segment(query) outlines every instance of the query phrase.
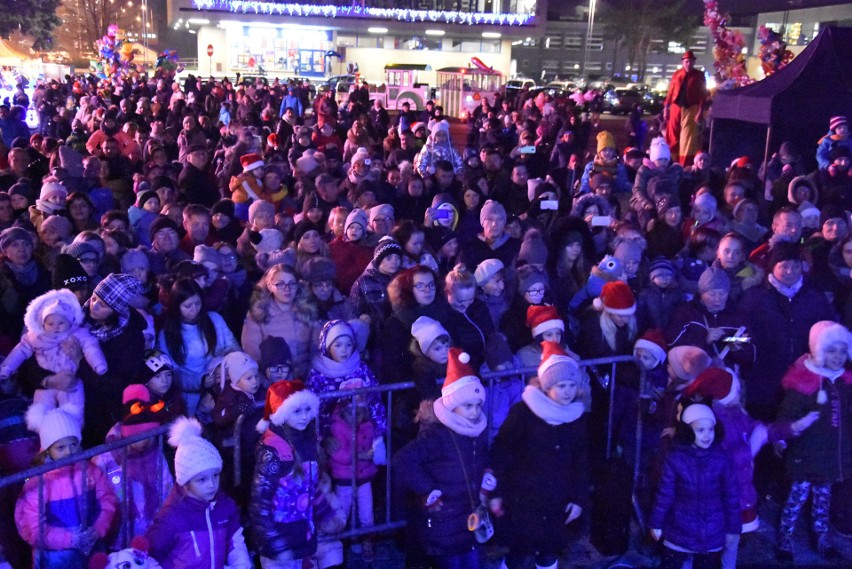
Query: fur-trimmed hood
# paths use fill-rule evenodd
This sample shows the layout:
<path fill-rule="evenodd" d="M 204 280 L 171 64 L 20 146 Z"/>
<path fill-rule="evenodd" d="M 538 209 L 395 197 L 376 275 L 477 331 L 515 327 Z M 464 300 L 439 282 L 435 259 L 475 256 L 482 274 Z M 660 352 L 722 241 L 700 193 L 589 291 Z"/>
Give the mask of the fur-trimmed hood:
<path fill-rule="evenodd" d="M 793 390 L 806 395 L 816 395 L 821 387 L 822 377 L 804 365 L 810 355 L 806 354 L 796 360 L 782 380 L 782 387 L 787 390 Z M 852 385 L 852 370 L 846 369 L 839 379 L 848 385 Z"/>
<path fill-rule="evenodd" d="M 43 325 L 44 318 L 51 313 L 60 313 L 68 319 L 71 325 L 63 337 L 67 337 L 80 327 L 83 321 L 83 312 L 76 295 L 67 289 L 49 291 L 31 301 L 26 310 L 24 317 L 24 323 L 27 330 L 35 336 L 40 337 L 45 333 Z"/>

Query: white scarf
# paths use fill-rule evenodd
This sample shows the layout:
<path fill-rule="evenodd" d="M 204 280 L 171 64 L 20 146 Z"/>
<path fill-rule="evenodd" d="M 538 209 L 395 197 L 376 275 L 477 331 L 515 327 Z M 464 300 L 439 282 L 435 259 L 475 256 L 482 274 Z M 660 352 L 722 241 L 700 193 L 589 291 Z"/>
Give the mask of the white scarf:
<path fill-rule="evenodd" d="M 522 395 L 522 399 L 533 413 L 538 417 L 550 425 L 558 425 L 572 422 L 581 417 L 584 411 L 584 404 L 580 401 L 573 401 L 564 406 L 557 403 L 543 392 L 538 386 L 529 385 L 526 386 Z"/>
<path fill-rule="evenodd" d="M 810 358 L 805 358 L 804 365 L 808 370 L 815 374 L 828 379 L 833 383 L 846 372 L 845 368 L 841 368 L 838 370 L 834 370 L 824 367 L 817 366 Z"/>
<path fill-rule="evenodd" d="M 781 294 L 790 299 L 797 294 L 803 285 L 803 278 L 801 278 L 791 286 L 783 285 L 771 272 L 768 276 L 768 282 Z"/>
<path fill-rule="evenodd" d="M 458 434 L 474 438 L 479 436 L 485 429 L 487 425 L 487 421 L 482 414 L 477 422 L 473 423 L 450 410 L 444 405 L 440 397 L 434 401 L 433 408 L 434 412 L 438 420 L 449 429 Z"/>

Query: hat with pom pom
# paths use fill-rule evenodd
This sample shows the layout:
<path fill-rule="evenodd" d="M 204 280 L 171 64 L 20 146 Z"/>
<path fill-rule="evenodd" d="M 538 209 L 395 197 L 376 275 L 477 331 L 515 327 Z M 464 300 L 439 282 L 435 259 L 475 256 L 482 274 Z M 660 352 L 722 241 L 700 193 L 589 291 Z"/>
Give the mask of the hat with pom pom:
<path fill-rule="evenodd" d="M 140 535 L 135 537 L 131 540 L 129 548 L 108 554 L 101 552 L 96 553 L 89 559 L 88 569 L 123 569 L 132 567 L 135 569 L 154 569 L 160 567 L 154 558 L 149 556 L 150 543 L 146 537 Z"/>
<path fill-rule="evenodd" d="M 444 406 L 451 411 L 465 403 L 477 400 L 485 401 L 485 390 L 470 364 L 470 355 L 459 348 L 452 347 L 449 351 L 449 356 L 447 366 L 447 374 L 441 392 L 441 399 Z"/>
<path fill-rule="evenodd" d="M 28 408 L 25 417 L 26 424 L 29 430 L 38 434 L 40 441 L 40 451 L 46 451 L 56 442 L 67 437 L 75 437 L 78 442 L 82 439 L 80 426 L 82 411 L 74 406 L 66 404 L 56 408 L 40 403 L 35 403 Z"/>
<path fill-rule="evenodd" d="M 657 329 L 649 329 L 634 343 L 634 356 L 637 349 L 643 349 L 649 352 L 656 357 L 658 365 L 666 360 L 666 353 L 667 345 L 665 339 L 661 330 Z"/>
<path fill-rule="evenodd" d="M 840 324 L 832 321 L 824 320 L 816 323 L 810 328 L 809 337 L 809 344 L 810 358 L 816 365 L 821 367 L 825 365 L 824 358 L 825 350 L 835 343 L 842 343 L 846 344 L 847 354 L 848 359 L 852 359 L 852 338 L 847 328 Z"/>
<path fill-rule="evenodd" d="M 175 459 L 175 481 L 182 487 L 199 474 L 212 470 L 217 470 L 221 471 L 223 464 L 222 458 L 214 445 L 202 437 L 202 425 L 196 418 L 179 417 L 171 427 L 168 441 L 170 445 L 176 448 Z"/>
<path fill-rule="evenodd" d="M 541 233 L 537 228 L 530 228 L 525 234 L 516 260 L 521 263 L 540 265 L 546 265 L 548 258 L 548 249 Z"/>
<path fill-rule="evenodd" d="M 538 378 L 541 389 L 546 391 L 561 381 L 571 380 L 580 383 L 580 369 L 576 361 L 568 355 L 559 343 L 550 341 L 545 341 L 541 343 L 543 349 L 541 362 L 538 368 Z"/>
<path fill-rule="evenodd" d="M 309 406 L 311 419 L 317 418 L 319 410 L 319 398 L 312 392 L 306 389 L 304 382 L 300 380 L 283 380 L 274 383 L 268 388 L 264 408 L 263 417 L 258 423 L 256 429 L 261 434 L 267 431 L 270 425 L 282 426 L 294 410 L 305 404 Z"/>
<path fill-rule="evenodd" d="M 128 437 L 158 427 L 168 418 L 165 412 L 165 403 L 161 400 L 152 400 L 151 394 L 146 386 L 141 384 L 131 384 L 124 389 L 122 399 L 123 408 L 120 429 L 122 437 Z"/>
<path fill-rule="evenodd" d="M 635 314 L 636 306 L 634 295 L 627 284 L 621 281 L 615 281 L 604 284 L 600 296 L 594 299 L 593 304 L 597 310 L 602 310 L 610 314 L 627 316 Z"/>

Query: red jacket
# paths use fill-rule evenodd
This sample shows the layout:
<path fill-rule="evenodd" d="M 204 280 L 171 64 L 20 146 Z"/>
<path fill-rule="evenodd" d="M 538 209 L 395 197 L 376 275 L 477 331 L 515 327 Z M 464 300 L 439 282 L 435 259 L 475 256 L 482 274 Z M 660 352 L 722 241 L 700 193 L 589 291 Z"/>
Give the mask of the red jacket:
<path fill-rule="evenodd" d="M 702 105 L 706 97 L 706 87 L 704 75 L 701 71 L 694 69 L 687 73 L 682 67 L 676 71 L 672 77 L 665 103 L 666 106 L 676 103 L 676 99 L 682 84 L 685 80 L 687 106 Z"/>

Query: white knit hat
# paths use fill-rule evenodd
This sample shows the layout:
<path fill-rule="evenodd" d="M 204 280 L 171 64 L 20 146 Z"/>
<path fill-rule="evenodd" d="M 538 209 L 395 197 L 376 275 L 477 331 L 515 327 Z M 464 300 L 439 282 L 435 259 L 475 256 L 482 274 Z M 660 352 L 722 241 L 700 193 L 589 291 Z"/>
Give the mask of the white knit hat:
<path fill-rule="evenodd" d="M 580 383 L 581 378 L 581 374 L 578 363 L 565 352 L 561 345 L 556 342 L 548 341 L 541 342 L 542 348 L 542 358 L 537 371 L 540 386 L 542 390 L 546 391 L 561 381 L 570 380 Z"/>
<path fill-rule="evenodd" d="M 650 146 L 649 157 L 652 162 L 662 158 L 671 159 L 671 153 L 668 145 L 663 137 L 656 137 L 651 142 Z"/>
<path fill-rule="evenodd" d="M 708 419 L 712 421 L 715 426 L 716 422 L 716 418 L 711 408 L 703 404 L 691 404 L 682 411 L 681 416 L 681 421 L 689 425 L 696 421 L 704 419 Z"/>
<path fill-rule="evenodd" d="M 238 351 L 227 354 L 223 359 L 221 369 L 220 387 L 224 388 L 226 379 L 231 386 L 235 386 L 240 379 L 247 373 L 253 370 L 258 372 L 258 364 L 248 354 Z"/>
<path fill-rule="evenodd" d="M 443 335 L 449 336 L 448 332 L 438 321 L 426 316 L 421 316 L 414 321 L 411 327 L 411 335 L 416 339 L 421 350 L 424 354 L 428 351 L 436 339 Z"/>
<path fill-rule="evenodd" d="M 180 417 L 175 421 L 170 430 L 168 443 L 177 449 L 175 455 L 175 479 L 180 486 L 184 486 L 197 475 L 210 470 L 222 470 L 223 462 L 217 449 L 208 441 L 202 437 L 202 427 L 198 420 L 194 418 Z"/>
<path fill-rule="evenodd" d="M 78 410 L 74 406 L 64 405 L 57 408 L 51 408 L 46 405 L 37 403 L 30 406 L 26 414 L 25 418 L 28 429 L 38 434 L 40 441 L 40 451 L 45 451 L 56 442 L 67 437 L 75 437 L 78 442 L 82 439 L 80 423 L 78 416 Z"/>

